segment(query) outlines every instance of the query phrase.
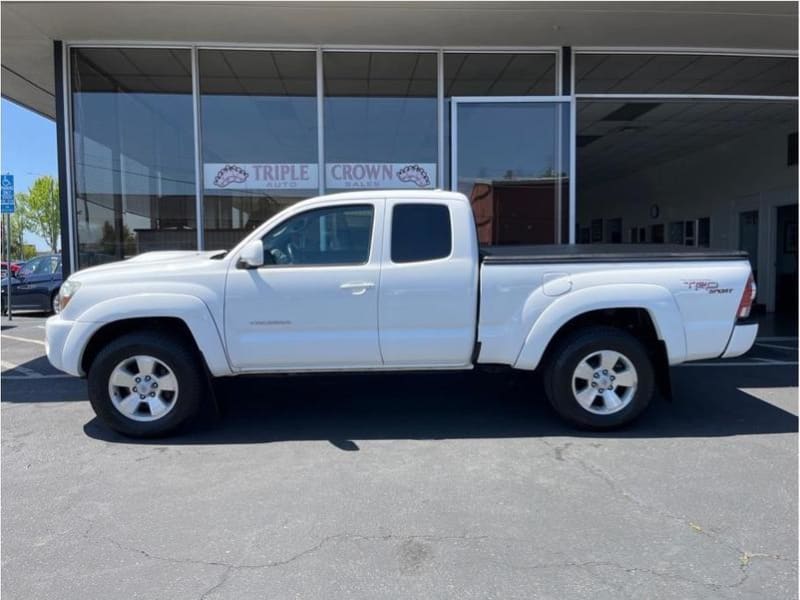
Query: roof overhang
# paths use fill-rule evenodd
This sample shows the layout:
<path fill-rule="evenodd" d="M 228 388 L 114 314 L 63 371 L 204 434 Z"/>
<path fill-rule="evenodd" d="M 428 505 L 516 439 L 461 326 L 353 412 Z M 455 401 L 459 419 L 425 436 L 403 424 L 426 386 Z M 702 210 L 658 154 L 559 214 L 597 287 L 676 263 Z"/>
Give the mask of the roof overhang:
<path fill-rule="evenodd" d="M 53 41 L 82 42 L 190 42 L 279 45 L 353 45 L 437 47 L 542 47 L 577 46 L 695 48 L 798 51 L 798 6 L 796 2 L 379 2 L 29 2 L 4 1 L 2 9 L 2 95 L 33 110 L 51 117 L 55 115 Z"/>

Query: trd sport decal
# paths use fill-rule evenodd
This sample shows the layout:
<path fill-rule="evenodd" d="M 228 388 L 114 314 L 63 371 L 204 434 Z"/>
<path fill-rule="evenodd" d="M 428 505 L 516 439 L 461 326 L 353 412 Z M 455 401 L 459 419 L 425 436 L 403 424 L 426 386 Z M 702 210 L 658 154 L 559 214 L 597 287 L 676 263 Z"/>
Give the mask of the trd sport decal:
<path fill-rule="evenodd" d="M 692 280 L 682 280 L 683 286 L 684 284 L 689 291 L 704 292 L 711 294 L 728 294 L 733 292 L 733 288 L 721 288 L 718 282 L 713 280 L 696 279 Z"/>

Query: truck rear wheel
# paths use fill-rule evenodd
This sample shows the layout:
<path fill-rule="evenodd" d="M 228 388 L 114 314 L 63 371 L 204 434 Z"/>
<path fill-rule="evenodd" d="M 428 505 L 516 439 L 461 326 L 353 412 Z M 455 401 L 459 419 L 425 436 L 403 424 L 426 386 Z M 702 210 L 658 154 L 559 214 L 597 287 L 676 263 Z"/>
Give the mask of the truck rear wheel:
<path fill-rule="evenodd" d="M 633 336 L 623 330 L 611 327 L 598 326 L 577 331 L 569 335 L 559 343 L 552 353 L 553 358 L 545 372 L 545 387 L 548 398 L 554 408 L 563 418 L 584 429 L 601 430 L 616 428 L 631 422 L 643 412 L 649 404 L 654 392 L 654 373 L 652 363 L 646 347 Z"/>
<path fill-rule="evenodd" d="M 156 437 L 172 432 L 196 414 L 201 406 L 206 378 L 195 352 L 179 338 L 154 332 L 138 332 L 123 335 L 106 346 L 93 361 L 88 374 L 88 387 L 90 403 L 98 417 L 110 428 L 130 437 Z"/>

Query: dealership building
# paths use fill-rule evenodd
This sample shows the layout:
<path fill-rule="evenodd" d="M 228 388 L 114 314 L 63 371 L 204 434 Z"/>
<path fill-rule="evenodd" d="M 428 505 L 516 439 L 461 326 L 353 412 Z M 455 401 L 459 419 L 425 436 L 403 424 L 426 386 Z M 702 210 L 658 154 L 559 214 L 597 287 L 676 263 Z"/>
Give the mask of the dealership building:
<path fill-rule="evenodd" d="M 488 244 L 595 243 L 663 244 L 748 250 L 759 285 L 759 301 L 767 311 L 797 312 L 798 134 L 798 5 L 794 2 L 431 2 L 93 3 L 87 2 L 2 3 L 2 96 L 57 120 L 64 265 L 73 270 L 154 250 L 230 248 L 255 227 L 288 205 L 314 195 L 357 189 L 450 189 L 464 192 L 474 208 L 481 242 Z"/>

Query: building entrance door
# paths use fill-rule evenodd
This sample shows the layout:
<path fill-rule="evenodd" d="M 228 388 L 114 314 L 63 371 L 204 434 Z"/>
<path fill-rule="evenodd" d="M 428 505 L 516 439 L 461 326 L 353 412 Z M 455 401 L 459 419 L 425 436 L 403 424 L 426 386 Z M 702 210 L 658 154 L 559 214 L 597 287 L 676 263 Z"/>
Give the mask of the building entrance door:
<path fill-rule="evenodd" d="M 481 244 L 499 245 L 565 243 L 569 241 L 570 224 L 569 211 L 569 103 L 549 98 L 469 98 L 452 98 L 451 109 L 451 187 L 469 197 L 476 219 Z"/>
<path fill-rule="evenodd" d="M 796 315 L 798 306 L 798 212 L 797 205 L 785 205 L 777 208 L 776 255 L 776 267 L 775 310 L 778 314 Z"/>

